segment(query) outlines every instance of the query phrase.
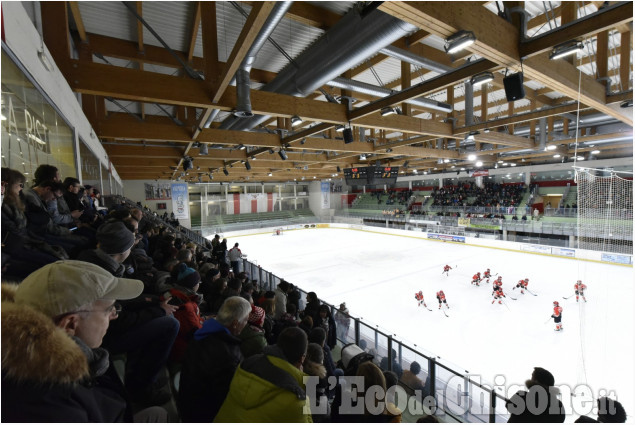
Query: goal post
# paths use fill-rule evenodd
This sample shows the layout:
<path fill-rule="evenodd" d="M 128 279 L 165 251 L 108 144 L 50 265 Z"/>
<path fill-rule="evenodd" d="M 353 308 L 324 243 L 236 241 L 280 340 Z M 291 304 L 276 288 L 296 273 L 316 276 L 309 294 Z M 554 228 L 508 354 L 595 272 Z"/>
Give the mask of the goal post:
<path fill-rule="evenodd" d="M 632 178 L 628 179 L 619 176 L 612 170 L 595 170 L 580 168 L 576 170 L 576 180 L 578 187 L 577 220 L 578 248 L 585 249 L 633 255 L 633 193 Z"/>

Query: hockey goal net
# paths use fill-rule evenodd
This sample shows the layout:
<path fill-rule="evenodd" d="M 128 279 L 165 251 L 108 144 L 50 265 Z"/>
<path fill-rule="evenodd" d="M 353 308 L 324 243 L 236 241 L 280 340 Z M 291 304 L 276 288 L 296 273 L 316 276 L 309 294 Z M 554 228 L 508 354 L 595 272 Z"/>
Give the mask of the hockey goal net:
<path fill-rule="evenodd" d="M 273 235 L 275 236 L 279 236 L 283 234 L 283 229 L 281 228 L 277 228 L 273 230 Z"/>

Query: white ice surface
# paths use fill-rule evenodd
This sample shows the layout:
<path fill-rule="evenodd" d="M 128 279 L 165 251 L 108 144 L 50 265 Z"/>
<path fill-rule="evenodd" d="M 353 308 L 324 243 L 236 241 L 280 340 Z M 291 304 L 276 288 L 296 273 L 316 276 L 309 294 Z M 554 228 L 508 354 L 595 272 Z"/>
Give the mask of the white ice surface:
<path fill-rule="evenodd" d="M 534 366 L 544 367 L 553 373 L 557 383 L 572 387 L 587 383 L 596 399 L 601 389 L 613 390 L 631 418 L 635 415 L 634 378 L 633 268 L 628 267 L 405 237 L 342 229 L 311 229 L 285 232 L 281 237 L 264 234 L 233 238 L 230 243 L 239 242 L 242 251 L 263 268 L 307 291 L 315 291 L 319 298 L 337 306 L 344 300 L 351 313 L 383 331 L 395 334 L 397 339 L 417 348 L 425 354 L 432 353 L 457 370 L 481 375 L 483 382 L 491 383 L 496 375 L 504 375 L 508 384 L 522 385 L 530 376 Z M 505 299 L 506 305 L 491 304 L 491 283 L 476 287 L 470 284 L 472 275 L 487 268 L 503 277 L 503 289 L 518 300 Z M 587 286 L 587 303 L 576 303 L 575 298 L 562 299 L 573 294 L 573 284 L 580 278 Z M 563 307 L 563 332 L 555 332 L 551 313 L 554 299 Z M 438 309 L 435 292 L 444 289 L 450 307 L 447 318 Z M 537 297 L 511 289 L 522 278 L 529 278 L 529 288 Z M 433 311 L 418 307 L 414 293 L 423 290 L 426 303 Z M 448 277 L 440 275 L 445 264 L 455 267 Z M 568 423 L 584 411 L 568 416 Z"/>

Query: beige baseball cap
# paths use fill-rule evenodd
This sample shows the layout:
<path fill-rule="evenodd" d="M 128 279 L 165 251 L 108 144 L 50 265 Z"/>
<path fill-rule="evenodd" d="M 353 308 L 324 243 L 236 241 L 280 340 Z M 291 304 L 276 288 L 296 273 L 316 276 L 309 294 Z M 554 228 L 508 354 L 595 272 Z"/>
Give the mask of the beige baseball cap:
<path fill-rule="evenodd" d="M 64 260 L 49 264 L 33 272 L 22 281 L 18 287 L 14 300 L 15 304 L 26 304 L 42 312 L 50 317 L 55 317 L 67 313 L 73 312 L 85 305 L 101 299 L 125 300 L 135 298 L 142 293 L 144 286 L 140 280 L 118 278 L 99 266 L 87 262 L 72 260 Z"/>

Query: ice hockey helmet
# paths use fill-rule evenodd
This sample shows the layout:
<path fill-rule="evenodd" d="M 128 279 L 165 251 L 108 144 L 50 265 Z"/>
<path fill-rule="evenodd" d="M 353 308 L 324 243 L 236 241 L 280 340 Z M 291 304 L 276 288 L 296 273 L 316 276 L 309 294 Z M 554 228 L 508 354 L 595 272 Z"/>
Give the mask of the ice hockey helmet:
<path fill-rule="evenodd" d="M 527 278 L 523 279 L 527 282 L 530 280 Z"/>
<path fill-rule="evenodd" d="M 582 281 L 580 280 L 578 280 L 577 283 L 582 283 Z"/>
<path fill-rule="evenodd" d="M 480 276 L 480 272 L 476 272 L 478 273 L 476 274 Z"/>
<path fill-rule="evenodd" d="M 553 304 L 555 306 L 559 306 L 559 305 L 558 301 L 554 301 Z"/>

